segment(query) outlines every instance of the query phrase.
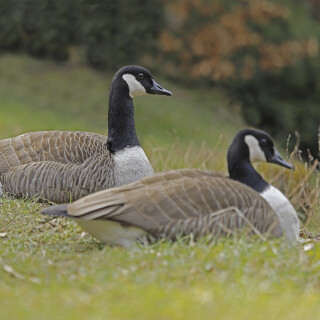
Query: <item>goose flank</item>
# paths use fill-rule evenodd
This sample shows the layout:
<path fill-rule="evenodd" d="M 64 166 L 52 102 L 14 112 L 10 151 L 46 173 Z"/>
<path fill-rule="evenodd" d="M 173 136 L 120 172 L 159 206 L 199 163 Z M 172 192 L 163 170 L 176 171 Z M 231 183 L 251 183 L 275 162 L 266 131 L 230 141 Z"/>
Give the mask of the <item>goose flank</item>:
<path fill-rule="evenodd" d="M 47 200 L 58 203 L 62 203 L 77 199 L 94 192 L 132 182 L 154 173 L 153 169 L 138 140 L 135 127 L 133 98 L 146 94 L 173 95 L 168 91 L 157 84 L 148 70 L 138 66 L 127 66 L 120 69 L 115 75 L 112 82 L 109 98 L 108 123 L 108 137 L 99 134 L 88 132 L 46 131 L 26 133 L 13 138 L 0 140 L 0 191 L 18 197 L 29 197 L 40 196 Z"/>
<path fill-rule="evenodd" d="M 285 236 L 289 243 L 293 243 L 297 240 L 299 231 L 299 224 L 297 216 L 288 199 L 278 190 L 269 185 L 254 169 L 250 161 L 264 161 L 274 163 L 289 168 L 294 168 L 282 158 L 275 148 L 269 135 L 261 131 L 250 129 L 246 129 L 239 132 L 234 139 L 228 151 L 228 163 L 230 178 L 218 172 L 194 169 L 182 169 L 159 173 L 124 186 L 94 193 L 70 204 L 50 207 L 42 210 L 43 214 L 66 217 L 75 219 L 84 229 L 102 242 L 129 247 L 139 240 L 152 237 L 156 239 L 167 238 L 174 240 L 179 236 L 193 234 L 195 238 L 210 234 L 217 236 L 228 235 L 245 227 L 256 233 L 271 235 L 275 237 Z M 274 199 L 264 195 L 266 192 L 275 193 Z"/>

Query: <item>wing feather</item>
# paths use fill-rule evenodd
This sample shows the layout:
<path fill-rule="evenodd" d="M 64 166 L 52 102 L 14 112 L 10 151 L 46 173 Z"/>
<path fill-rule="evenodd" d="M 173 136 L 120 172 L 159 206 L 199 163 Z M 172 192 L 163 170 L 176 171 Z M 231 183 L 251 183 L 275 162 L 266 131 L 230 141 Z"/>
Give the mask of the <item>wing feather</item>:
<path fill-rule="evenodd" d="M 108 219 L 143 229 L 158 238 L 162 236 L 173 238 L 179 234 L 188 234 L 191 230 L 197 237 L 208 233 L 225 234 L 231 230 L 238 230 L 247 225 L 246 221 L 250 221 L 261 233 L 265 233 L 273 225 L 271 232 L 277 236 L 282 236 L 282 231 L 277 216 L 267 202 L 254 190 L 242 184 L 211 172 L 188 169 L 183 169 L 157 174 L 122 187 L 104 190 L 86 197 L 68 205 L 68 215 L 84 219 L 91 217 L 98 219 Z M 184 207 L 198 208 L 196 210 L 185 210 L 185 214 L 181 214 L 181 198 L 184 202 Z M 228 208 L 237 208 L 238 211 L 230 210 L 225 215 L 216 215 L 215 213 Z M 245 219 L 238 213 L 241 212 Z"/>
<path fill-rule="evenodd" d="M 52 161 L 32 162 L 10 168 L 7 172 L 1 174 L 0 180 L 6 192 L 17 197 L 22 197 L 39 196 L 45 199 L 58 203 L 62 203 L 79 199 L 84 196 L 102 189 L 111 188 L 115 183 L 115 172 L 109 168 L 113 168 L 113 159 L 109 153 L 100 155 L 96 155 L 89 158 L 83 163 L 77 164 L 70 163 L 66 164 Z"/>
<path fill-rule="evenodd" d="M 55 131 L 43 131 L 41 132 L 34 132 L 28 133 L 12 138 L 0 140 L 0 173 L 3 173 L 9 170 L 10 168 L 32 162 L 53 161 L 66 164 L 71 163 L 79 163 L 83 162 L 89 157 L 95 154 L 107 152 L 106 143 L 106 137 L 95 133 L 85 132 Z"/>

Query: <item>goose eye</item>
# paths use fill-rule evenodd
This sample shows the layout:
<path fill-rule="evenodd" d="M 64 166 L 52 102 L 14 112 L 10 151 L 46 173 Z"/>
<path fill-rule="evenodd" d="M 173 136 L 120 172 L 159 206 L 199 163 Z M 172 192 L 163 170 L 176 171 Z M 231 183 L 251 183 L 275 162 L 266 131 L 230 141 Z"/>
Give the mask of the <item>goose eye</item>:
<path fill-rule="evenodd" d="M 138 79 L 143 79 L 144 78 L 144 74 L 143 73 L 139 73 L 138 75 Z"/>
<path fill-rule="evenodd" d="M 268 143 L 266 139 L 262 139 L 261 141 L 260 139 L 260 145 L 264 147 L 268 145 Z"/>

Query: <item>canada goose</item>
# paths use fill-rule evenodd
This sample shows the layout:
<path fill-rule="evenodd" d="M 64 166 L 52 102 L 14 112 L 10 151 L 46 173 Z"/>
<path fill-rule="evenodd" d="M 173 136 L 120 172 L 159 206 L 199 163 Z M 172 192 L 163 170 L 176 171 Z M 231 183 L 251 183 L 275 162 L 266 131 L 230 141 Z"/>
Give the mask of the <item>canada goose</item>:
<path fill-rule="evenodd" d="M 259 234 L 269 233 L 276 237 L 280 237 L 284 234 L 289 242 L 293 243 L 298 239 L 299 223 L 296 213 L 289 201 L 279 190 L 269 185 L 253 168 L 251 161 L 264 161 L 274 163 L 292 169 L 294 168 L 282 158 L 275 148 L 269 135 L 261 131 L 250 129 L 246 129 L 239 132 L 234 139 L 228 151 L 228 165 L 230 173 L 230 178 L 213 171 L 190 169 L 175 170 L 156 174 L 124 186 L 98 192 L 85 197 L 71 204 L 55 206 L 42 210 L 43 214 L 73 218 L 87 231 L 102 242 L 130 247 L 137 239 L 151 236 L 157 239 L 162 237 L 174 239 L 179 235 L 187 235 L 191 233 L 196 237 L 211 234 L 215 236 L 224 235 L 247 226 Z"/>
<path fill-rule="evenodd" d="M 135 128 L 133 98 L 147 93 L 172 96 L 171 92 L 166 90 L 156 83 L 149 71 L 139 66 L 126 66 L 119 70 L 115 75 L 112 82 L 109 99 L 108 124 L 108 137 L 99 134 L 87 132 L 49 131 L 28 133 L 12 138 L 0 140 L 0 190 L 17 197 L 25 197 L 40 196 L 44 199 L 58 203 L 62 203 L 77 199 L 96 191 L 129 183 L 154 173 L 153 169 L 138 140 Z"/>

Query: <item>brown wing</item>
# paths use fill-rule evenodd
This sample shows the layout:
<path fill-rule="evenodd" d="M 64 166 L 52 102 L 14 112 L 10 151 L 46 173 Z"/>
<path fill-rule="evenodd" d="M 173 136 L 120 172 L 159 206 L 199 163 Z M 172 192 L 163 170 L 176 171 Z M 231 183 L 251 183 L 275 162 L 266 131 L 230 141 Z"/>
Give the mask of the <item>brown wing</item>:
<path fill-rule="evenodd" d="M 157 174 L 126 186 L 102 191 L 88 196 L 68 205 L 68 214 L 88 220 L 95 219 L 107 219 L 138 227 L 148 232 L 157 238 L 164 236 L 171 238 L 192 232 L 196 237 L 210 233 L 215 235 L 226 234 L 232 231 L 240 229 L 246 226 L 261 233 L 269 232 L 277 236 L 282 236 L 282 231 L 277 216 L 265 200 L 254 190 L 242 184 L 224 177 L 214 172 L 188 169 L 184 169 Z"/>
<path fill-rule="evenodd" d="M 93 133 L 87 132 L 53 131 L 44 131 L 42 132 L 34 132 L 28 133 L 12 138 L 0 140 L 0 174 L 6 172 L 11 168 L 33 162 L 50 161 L 66 164 L 71 163 L 81 163 L 94 154 L 107 152 L 106 143 L 107 138 L 105 136 Z"/>
<path fill-rule="evenodd" d="M 89 157 L 86 161 L 80 164 L 65 164 L 52 161 L 33 162 L 12 168 L 8 171 L 0 176 L 0 180 L 6 193 L 11 194 L 16 197 L 25 198 L 36 196 L 57 203 L 63 203 L 73 201 L 97 191 L 113 187 L 115 183 L 115 179 L 113 167 L 113 159 L 109 153 Z"/>
<path fill-rule="evenodd" d="M 27 133 L 17 137 L 9 139 L 0 140 L 0 182 L 2 183 L 4 191 L 17 197 L 25 197 L 40 196 L 48 200 L 59 203 L 67 202 L 78 199 L 88 194 L 96 191 L 114 186 L 115 179 L 113 170 L 109 169 L 113 167 L 113 160 L 106 146 L 106 137 L 98 134 L 85 132 L 51 131 L 45 132 L 37 132 Z"/>

